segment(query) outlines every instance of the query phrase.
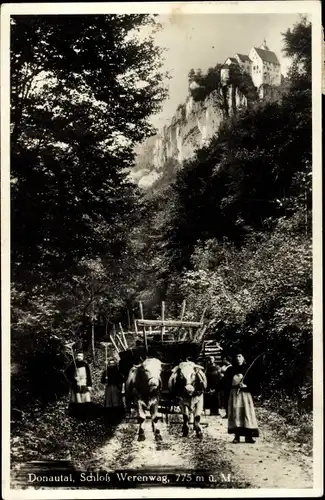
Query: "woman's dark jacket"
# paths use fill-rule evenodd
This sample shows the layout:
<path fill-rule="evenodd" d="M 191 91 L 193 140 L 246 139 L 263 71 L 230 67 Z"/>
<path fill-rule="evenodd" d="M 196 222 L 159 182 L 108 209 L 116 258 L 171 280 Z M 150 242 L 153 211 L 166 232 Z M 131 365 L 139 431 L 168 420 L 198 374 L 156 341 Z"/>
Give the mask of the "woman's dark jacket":
<path fill-rule="evenodd" d="M 114 385 L 118 385 L 116 386 L 123 384 L 124 380 L 124 378 L 120 371 L 118 365 L 113 365 L 115 366 L 109 366 L 103 371 L 101 379 L 101 383 L 103 384 Z"/>
<path fill-rule="evenodd" d="M 242 374 L 244 377 L 243 383 L 248 387 L 241 388 L 241 391 L 246 392 L 255 393 L 259 391 L 259 379 L 257 371 L 254 366 L 250 368 L 248 372 L 247 371 L 250 365 L 245 362 L 241 365 L 235 364 L 226 372 L 230 372 L 229 374 L 227 373 L 227 377 L 231 384 L 234 375 Z"/>

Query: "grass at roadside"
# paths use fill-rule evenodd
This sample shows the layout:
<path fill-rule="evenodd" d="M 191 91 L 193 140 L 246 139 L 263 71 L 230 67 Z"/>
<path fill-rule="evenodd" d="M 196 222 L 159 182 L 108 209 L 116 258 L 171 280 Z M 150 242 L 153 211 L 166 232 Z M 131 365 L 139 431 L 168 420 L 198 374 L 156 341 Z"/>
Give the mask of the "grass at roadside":
<path fill-rule="evenodd" d="M 296 449 L 308 456 L 312 456 L 313 450 L 313 417 L 312 413 L 302 412 L 298 412 L 294 402 L 287 403 L 286 407 L 275 405 L 274 401 L 264 401 L 260 406 L 256 408 L 257 416 L 261 426 L 264 425 L 269 428 L 277 439 L 289 442 L 295 445 Z M 276 408 L 280 408 L 280 410 L 275 410 Z"/>
<path fill-rule="evenodd" d="M 95 405 L 96 418 L 87 422 L 80 421 L 70 417 L 68 413 L 69 398 L 66 396 L 60 400 L 49 404 L 44 408 L 38 407 L 36 402 L 23 412 L 20 420 L 11 422 L 11 431 L 10 446 L 12 481 L 14 481 L 21 465 L 35 460 L 39 461 L 60 460 L 72 460 L 75 466 L 81 469 L 86 468 L 95 446 L 99 446 L 110 438 L 111 432 L 105 423 L 102 411 L 102 406 L 104 394 L 104 389 L 100 382 L 100 377 L 104 364 L 99 360 L 96 367 L 92 367 L 93 384 L 92 395 L 92 401 Z"/>

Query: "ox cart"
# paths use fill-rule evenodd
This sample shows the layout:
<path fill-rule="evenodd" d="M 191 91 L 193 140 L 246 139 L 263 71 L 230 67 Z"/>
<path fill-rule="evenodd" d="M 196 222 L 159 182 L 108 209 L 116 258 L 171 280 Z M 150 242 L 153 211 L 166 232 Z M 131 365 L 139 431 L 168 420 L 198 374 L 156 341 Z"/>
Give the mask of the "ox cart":
<path fill-rule="evenodd" d="M 205 310 L 198 321 L 184 320 L 186 304 L 184 300 L 182 306 L 180 319 L 165 320 L 165 303 L 162 302 L 160 319 L 144 319 L 143 306 L 140 301 L 140 318 L 135 320 L 132 346 L 128 345 L 123 331 L 111 340 L 120 356 L 120 370 L 126 380 L 132 367 L 139 365 L 147 358 L 156 358 L 162 362 L 161 381 L 161 387 L 159 401 L 159 413 L 165 416 L 166 422 L 170 421 L 168 416 L 173 413 L 181 413 L 177 398 L 173 398 L 168 386 L 168 382 L 173 368 L 181 362 L 192 361 L 206 369 L 206 359 L 212 355 L 221 359 L 221 349 L 218 343 L 212 340 L 205 340 L 204 338 L 207 327 L 204 323 Z M 128 411 L 128 419 L 134 419 L 135 408 L 133 404 L 126 404 Z"/>

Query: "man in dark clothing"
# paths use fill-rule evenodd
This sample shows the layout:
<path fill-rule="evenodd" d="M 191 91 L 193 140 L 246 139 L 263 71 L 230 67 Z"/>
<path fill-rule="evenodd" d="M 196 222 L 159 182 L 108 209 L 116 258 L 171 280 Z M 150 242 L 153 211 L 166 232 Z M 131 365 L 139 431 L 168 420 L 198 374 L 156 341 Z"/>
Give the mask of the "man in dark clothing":
<path fill-rule="evenodd" d="M 222 392 L 222 396 L 223 406 L 226 412 L 224 418 L 228 418 L 228 404 L 230 392 L 232 384 L 232 372 L 231 370 L 232 366 L 230 357 L 224 357 L 222 361 L 221 372 L 220 374 L 221 378 L 220 384 Z"/>
<path fill-rule="evenodd" d="M 209 359 L 207 368 L 206 373 L 207 380 L 208 398 L 208 405 L 210 408 L 210 414 L 213 415 L 220 416 L 219 408 L 220 408 L 219 394 L 220 372 L 220 367 L 216 364 L 213 355 Z"/>

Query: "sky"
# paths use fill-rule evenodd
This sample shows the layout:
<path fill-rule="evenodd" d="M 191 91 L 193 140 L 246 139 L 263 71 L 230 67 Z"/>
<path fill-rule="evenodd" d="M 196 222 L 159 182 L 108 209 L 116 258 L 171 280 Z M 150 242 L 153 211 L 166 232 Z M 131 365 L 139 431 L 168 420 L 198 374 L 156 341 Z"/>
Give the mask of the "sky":
<path fill-rule="evenodd" d="M 253 45 L 259 47 L 265 39 L 269 49 L 275 52 L 281 64 L 282 74 L 286 74 L 289 63 L 281 51 L 283 46 L 281 33 L 292 27 L 301 17 L 297 14 L 202 14 L 186 15 L 159 16 L 158 20 L 162 25 L 162 30 L 155 35 L 156 44 L 167 49 L 164 55 L 165 60 L 163 69 L 169 71 L 171 78 L 168 82 L 169 92 L 169 98 L 164 101 L 161 113 L 154 115 L 151 119 L 152 124 L 160 130 L 164 125 L 168 125 L 179 104 L 185 101 L 188 94 L 188 74 L 191 69 L 200 69 L 204 72 L 210 67 L 223 62 L 229 57 L 237 53 L 248 54 Z"/>

